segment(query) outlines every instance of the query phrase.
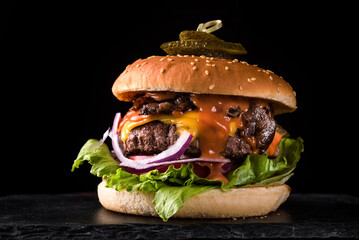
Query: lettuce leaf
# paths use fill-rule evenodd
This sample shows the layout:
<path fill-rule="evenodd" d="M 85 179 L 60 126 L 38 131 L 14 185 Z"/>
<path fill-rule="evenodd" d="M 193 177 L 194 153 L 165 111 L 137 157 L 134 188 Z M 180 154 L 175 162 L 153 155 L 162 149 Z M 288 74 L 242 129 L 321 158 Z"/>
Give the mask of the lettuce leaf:
<path fill-rule="evenodd" d="M 300 158 L 300 154 L 304 149 L 303 140 L 299 138 L 295 140 L 288 138 L 283 138 L 280 143 L 279 151 L 280 153 L 278 157 L 273 159 L 269 158 L 267 154 L 263 155 L 253 154 L 247 156 L 242 165 L 227 175 L 229 182 L 224 188 L 250 186 L 261 186 L 278 185 L 282 184 L 290 178 L 294 174 L 291 174 Z"/>
<path fill-rule="evenodd" d="M 99 177 L 105 178 L 114 175 L 119 167 L 119 165 L 116 160 L 112 157 L 109 149 L 106 144 L 101 144 L 99 147 L 99 141 L 94 139 L 89 139 L 81 149 L 78 155 L 73 164 L 72 168 L 72 172 L 86 161 L 93 166 L 91 167 L 90 173 Z"/>
<path fill-rule="evenodd" d="M 184 202 L 189 198 L 195 195 L 208 190 L 216 188 L 216 186 L 197 185 L 193 185 L 183 186 L 172 186 L 166 185 L 160 188 L 156 193 L 153 202 L 155 205 L 155 209 L 158 214 L 165 222 L 172 216 L 182 207 Z"/>
<path fill-rule="evenodd" d="M 99 141 L 92 139 L 88 140 L 79 153 L 72 167 L 72 171 L 80 166 L 83 162 L 88 161 L 92 166 L 91 173 L 99 177 L 106 179 L 106 186 L 113 188 L 119 191 L 124 188 L 129 192 L 138 191 L 151 192 L 155 192 L 153 203 L 158 214 L 165 222 L 182 207 L 184 202 L 189 198 L 195 195 L 208 190 L 216 188 L 228 191 L 232 188 L 256 186 L 268 186 L 284 184 L 293 174 L 292 172 L 300 158 L 300 154 L 303 150 L 303 140 L 300 138 L 296 139 L 282 138 L 280 145 L 280 153 L 278 157 L 273 159 L 269 158 L 268 155 L 261 155 L 255 154 L 249 155 L 239 167 L 227 174 L 228 184 L 224 185 L 220 180 L 210 180 L 198 177 L 194 172 L 192 164 L 182 164 L 180 168 L 176 168 L 171 165 L 166 172 L 160 173 L 157 169 L 144 174 L 139 175 L 129 173 L 119 166 L 117 162 L 112 156 L 106 144 L 99 145 Z"/>

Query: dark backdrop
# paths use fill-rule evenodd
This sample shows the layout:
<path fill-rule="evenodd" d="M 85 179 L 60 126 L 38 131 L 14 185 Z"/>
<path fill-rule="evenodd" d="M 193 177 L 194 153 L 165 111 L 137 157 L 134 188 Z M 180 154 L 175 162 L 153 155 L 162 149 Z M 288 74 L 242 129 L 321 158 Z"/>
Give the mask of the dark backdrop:
<path fill-rule="evenodd" d="M 294 176 L 289 182 L 294 192 L 346 193 L 357 194 L 354 185 L 354 175 L 349 166 L 336 163 L 339 152 L 335 152 L 335 141 L 329 141 L 330 154 L 318 145 L 324 141 L 319 128 L 323 126 L 323 114 L 317 110 L 323 103 L 318 101 L 313 94 L 316 83 L 322 84 L 316 73 L 327 56 L 322 54 L 321 49 L 332 46 L 320 34 L 330 26 L 312 6 L 289 2 L 285 5 L 257 4 L 244 4 L 239 1 L 171 2 L 133 1 L 117 5 L 101 1 L 79 4 L 48 1 L 42 3 L 3 1 L 2 6 L 3 60 L 2 83 L 3 137 L 1 164 L 1 195 L 11 194 L 52 193 L 95 191 L 99 179 L 89 173 L 90 167 L 86 165 L 71 174 L 71 166 L 81 146 L 90 138 L 101 138 L 102 134 L 111 125 L 115 112 L 124 111 L 131 105 L 117 101 L 111 91 L 112 84 L 125 67 L 137 59 L 153 55 L 166 55 L 159 47 L 161 43 L 178 39 L 178 34 L 183 30 L 195 30 L 200 23 L 221 18 L 224 27 L 214 34 L 227 41 L 241 42 L 249 53 L 239 59 L 273 71 L 289 82 L 297 93 L 298 110 L 293 113 L 277 116 L 277 122 L 289 131 L 292 137 L 300 136 L 304 139 L 305 149 Z"/>

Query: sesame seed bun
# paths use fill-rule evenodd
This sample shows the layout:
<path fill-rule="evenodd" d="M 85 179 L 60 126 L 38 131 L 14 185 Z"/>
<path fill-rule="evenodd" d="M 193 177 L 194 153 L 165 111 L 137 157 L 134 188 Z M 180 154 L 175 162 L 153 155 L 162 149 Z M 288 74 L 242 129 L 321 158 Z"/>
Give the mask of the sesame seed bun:
<path fill-rule="evenodd" d="M 201 94 L 208 94 L 229 95 L 258 98 L 268 100 L 272 102 L 275 114 L 278 114 L 295 111 L 296 107 L 296 100 L 295 93 L 289 84 L 271 71 L 254 66 L 242 61 L 215 58 L 211 58 L 203 56 L 153 56 L 146 59 L 140 59 L 129 65 L 121 75 L 116 80 L 112 88 L 114 95 L 121 101 L 131 101 L 133 97 L 140 93 L 150 91 L 168 91 Z"/>
<path fill-rule="evenodd" d="M 184 202 L 183 207 L 172 217 L 183 218 L 223 218 L 246 217 L 265 215 L 277 209 L 289 197 L 290 189 L 286 184 L 277 186 L 241 188 L 234 189 L 225 192 L 219 189 L 215 189 L 203 192 L 188 199 Z M 98 194 L 100 203 L 108 210 L 129 214 L 149 216 L 158 216 L 152 203 L 155 192 L 143 192 L 135 191 L 130 193 L 125 190 L 117 191 L 115 189 L 106 187 L 106 182 L 104 181 L 98 185 Z"/>

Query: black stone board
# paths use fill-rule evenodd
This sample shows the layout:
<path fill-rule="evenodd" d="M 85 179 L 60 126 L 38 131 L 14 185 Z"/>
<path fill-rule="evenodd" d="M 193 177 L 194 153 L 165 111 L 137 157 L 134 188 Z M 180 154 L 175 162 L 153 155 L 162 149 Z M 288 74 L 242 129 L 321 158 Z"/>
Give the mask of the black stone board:
<path fill-rule="evenodd" d="M 230 219 L 171 219 L 165 223 L 159 218 L 118 214 L 105 209 L 99 204 L 96 193 L 81 193 L 79 194 L 38 195 L 11 195 L 0 198 L 0 239 L 16 238 L 37 239 L 45 238 L 56 239 L 78 238 L 91 239 L 189 239 L 219 239 L 244 238 L 359 238 L 359 198 L 346 195 L 300 194 L 292 194 L 286 202 L 275 212 L 262 217 L 257 217 Z"/>

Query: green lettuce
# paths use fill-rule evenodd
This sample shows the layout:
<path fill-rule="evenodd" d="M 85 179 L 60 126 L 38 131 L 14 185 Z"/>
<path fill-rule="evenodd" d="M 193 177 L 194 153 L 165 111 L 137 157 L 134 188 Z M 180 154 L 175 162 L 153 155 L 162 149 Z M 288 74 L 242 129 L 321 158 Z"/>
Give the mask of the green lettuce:
<path fill-rule="evenodd" d="M 119 166 L 115 159 L 111 155 L 110 151 L 106 144 L 99 144 L 99 141 L 94 139 L 89 139 L 81 149 L 76 159 L 73 164 L 72 169 L 72 173 L 75 168 L 79 168 L 79 166 L 83 164 L 84 161 L 88 161 L 88 163 L 92 165 L 90 172 L 94 175 L 105 178 L 109 177 L 115 174 Z"/>
<path fill-rule="evenodd" d="M 153 202 L 155 205 L 155 209 L 159 216 L 165 221 L 166 221 L 180 209 L 183 205 L 184 201 L 193 196 L 202 192 L 212 189 L 216 188 L 215 186 L 197 185 L 193 184 L 188 186 L 176 186 L 166 185 L 159 189 L 156 193 Z"/>
<path fill-rule="evenodd" d="M 182 164 L 180 168 L 176 168 L 171 165 L 166 172 L 161 173 L 157 170 L 153 170 L 147 173 L 139 175 L 129 173 L 119 166 L 117 162 L 112 156 L 106 144 L 99 144 L 99 140 L 89 139 L 80 151 L 72 167 L 72 171 L 77 168 L 86 161 L 92 165 L 91 173 L 106 180 L 106 186 L 118 190 L 125 189 L 129 192 L 137 191 L 150 192 L 155 192 L 155 196 L 153 202 L 155 205 L 155 209 L 161 218 L 166 221 L 182 207 L 184 202 L 189 198 L 195 195 L 208 190 L 216 188 L 227 191 L 233 188 L 256 186 L 266 186 L 279 185 L 285 183 L 292 175 L 297 163 L 300 158 L 300 154 L 303 150 L 303 141 L 301 138 L 295 139 L 283 138 L 280 143 L 280 155 L 276 158 L 272 159 L 267 155 L 260 155 L 256 154 L 248 155 L 241 165 L 226 175 L 229 182 L 225 186 L 221 180 L 210 180 L 198 177 L 194 172 L 192 164 Z"/>
<path fill-rule="evenodd" d="M 246 186 L 246 187 L 254 185 L 257 186 L 261 186 L 278 185 L 282 184 L 292 176 L 292 171 L 295 169 L 296 165 L 300 158 L 300 153 L 304 151 L 303 141 L 300 137 L 296 140 L 288 138 L 283 138 L 280 143 L 279 150 L 279 156 L 273 159 L 269 158 L 268 154 L 262 155 L 256 154 L 248 155 L 240 167 L 239 167 L 227 175 L 229 182 L 225 187 L 241 187 Z"/>

